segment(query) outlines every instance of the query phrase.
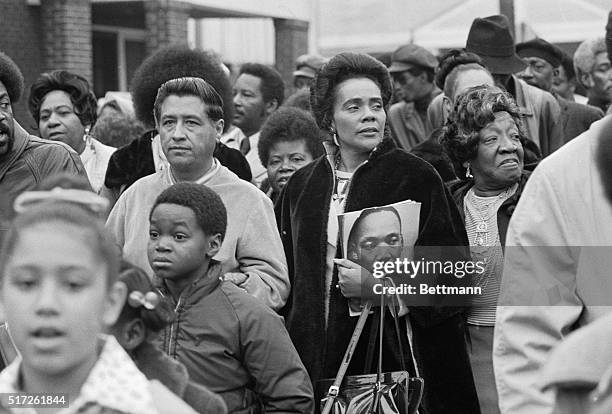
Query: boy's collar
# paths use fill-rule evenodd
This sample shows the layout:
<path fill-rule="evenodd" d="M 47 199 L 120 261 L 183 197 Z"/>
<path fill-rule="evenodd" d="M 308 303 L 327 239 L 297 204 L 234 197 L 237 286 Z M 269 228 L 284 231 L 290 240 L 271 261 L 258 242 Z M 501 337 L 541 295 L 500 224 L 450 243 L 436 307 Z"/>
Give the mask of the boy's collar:
<path fill-rule="evenodd" d="M 211 259 L 208 270 L 205 275 L 197 279 L 190 285 L 185 288 L 181 296 L 189 295 L 192 290 L 196 288 L 206 288 L 205 294 L 212 292 L 221 282 L 221 271 L 222 269 L 219 261 Z M 153 280 L 153 284 L 163 296 L 169 296 L 169 290 L 164 279 L 154 274 Z"/>

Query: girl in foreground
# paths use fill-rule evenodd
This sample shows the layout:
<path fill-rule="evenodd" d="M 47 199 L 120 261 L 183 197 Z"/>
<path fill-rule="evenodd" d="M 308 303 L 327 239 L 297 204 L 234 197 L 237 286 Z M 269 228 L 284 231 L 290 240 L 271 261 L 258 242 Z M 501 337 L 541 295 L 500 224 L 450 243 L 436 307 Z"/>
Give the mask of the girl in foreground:
<path fill-rule="evenodd" d="M 4 246 L 0 253 L 1 299 L 12 338 L 21 355 L 0 373 L 0 393 L 61 394 L 65 403 L 40 409 L 36 412 L 63 413 L 193 413 L 192 409 L 157 381 L 149 382 L 114 338 L 101 334 L 115 322 L 125 301 L 125 285 L 116 282 L 119 258 L 116 248 L 106 237 L 102 224 L 91 212 L 74 203 L 51 201 L 37 204 L 27 209 L 15 219 L 4 241 Z M 0 404 L 11 413 L 17 407 L 4 398 Z"/>

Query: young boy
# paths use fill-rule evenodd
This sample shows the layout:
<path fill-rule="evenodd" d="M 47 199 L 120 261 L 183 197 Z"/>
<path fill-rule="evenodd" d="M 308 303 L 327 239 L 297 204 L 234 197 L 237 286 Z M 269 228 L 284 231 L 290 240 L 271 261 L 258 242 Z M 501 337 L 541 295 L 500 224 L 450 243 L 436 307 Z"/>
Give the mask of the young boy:
<path fill-rule="evenodd" d="M 21 354 L 0 373 L 0 413 L 101 413 L 158 414 L 195 413 L 190 407 L 157 381 L 150 382 L 140 371 L 113 337 L 102 335 L 115 321 L 125 300 L 125 288 L 116 282 L 119 255 L 116 247 L 107 237 L 101 221 L 92 212 L 74 202 L 47 201 L 58 192 L 47 193 L 46 201 L 30 206 L 16 218 L 7 234 L 4 246 L 0 252 L 1 298 L 12 339 Z M 24 408 L 29 403 L 39 408 Z"/>
<path fill-rule="evenodd" d="M 308 375 L 291 341 L 280 317 L 258 300 L 234 284 L 221 282 L 221 267 L 212 257 L 217 253 L 223 241 L 227 223 L 226 209 L 219 196 L 206 186 L 192 183 L 179 183 L 168 188 L 158 196 L 151 211 L 148 250 L 149 262 L 155 273 L 155 281 L 161 294 L 170 297 L 174 303 L 177 317 L 159 338 L 164 351 L 184 364 L 187 368 L 191 379 L 206 386 L 223 397 L 230 413 L 257 413 L 262 412 L 313 413 L 313 391 Z"/>

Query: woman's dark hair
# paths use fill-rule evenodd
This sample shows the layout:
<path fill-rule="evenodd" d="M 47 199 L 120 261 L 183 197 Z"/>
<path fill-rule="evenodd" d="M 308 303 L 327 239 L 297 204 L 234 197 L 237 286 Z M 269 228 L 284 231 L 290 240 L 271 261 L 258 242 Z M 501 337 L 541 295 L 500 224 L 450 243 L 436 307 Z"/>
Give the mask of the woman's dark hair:
<path fill-rule="evenodd" d="M 217 121 L 223 118 L 224 111 L 223 108 L 223 101 L 221 97 L 214 88 L 214 87 L 201 78 L 197 77 L 181 77 L 183 78 L 172 79 L 164 83 L 159 89 L 154 102 L 154 116 L 160 122 L 161 107 L 165 99 L 170 95 L 185 96 L 194 96 L 200 99 L 206 105 L 206 114 L 209 119 L 213 121 Z"/>
<path fill-rule="evenodd" d="M 273 100 L 277 100 L 277 107 L 281 106 L 284 100 L 284 83 L 280 74 L 276 69 L 266 65 L 258 63 L 246 63 L 241 66 L 239 75 L 247 74 L 261 79 L 260 88 L 264 102 L 269 102 Z"/>
<path fill-rule="evenodd" d="M 310 90 L 310 99 L 312 111 L 319 127 L 326 131 L 330 131 L 333 109 L 338 85 L 347 79 L 356 78 L 368 78 L 379 86 L 385 112 L 393 91 L 389 73 L 384 64 L 369 55 L 346 52 L 336 55 L 318 70 Z"/>
<path fill-rule="evenodd" d="M 171 303 L 167 298 L 160 295 L 155 289 L 146 273 L 141 269 L 126 261 L 122 261 L 118 281 L 123 282 L 127 288 L 127 297 L 119 318 L 116 324 L 124 323 L 137 318 L 141 319 L 148 331 L 152 333 L 157 333 L 174 321 L 176 316 Z M 137 291 L 136 295 L 140 294 L 145 295 L 152 291 L 157 297 L 158 302 L 153 309 L 148 309 L 141 303 L 136 300 L 130 300 L 130 295 Z"/>
<path fill-rule="evenodd" d="M 224 131 L 230 128 L 233 115 L 233 100 L 231 83 L 222 66 L 221 62 L 212 52 L 190 49 L 185 46 L 170 46 L 159 50 L 145 60 L 136 71 L 132 79 L 130 88 L 137 118 L 148 128 L 154 128 L 155 124 L 153 109 L 158 90 L 168 80 L 184 77 L 195 77 L 202 78 L 212 86 L 222 98 L 224 111 L 223 118 L 225 122 Z"/>
<path fill-rule="evenodd" d="M 503 111 L 508 113 L 516 124 L 522 144 L 527 139 L 523 127 L 519 109 L 511 95 L 497 87 L 481 85 L 470 88 L 465 92 L 458 96 L 457 101 L 447 123 L 444 128 L 441 143 L 455 164 L 455 168 L 461 168 L 457 175 L 462 177 L 466 169 L 461 165 L 467 161 L 475 159 L 477 155 L 479 140 L 479 132 L 495 119 L 495 113 Z"/>
<path fill-rule="evenodd" d="M 222 200 L 218 194 L 204 185 L 192 183 L 178 183 L 169 187 L 160 194 L 155 201 L 150 213 L 149 218 L 150 219 L 156 207 L 161 204 L 174 204 L 189 208 L 193 211 L 198 225 L 206 235 L 221 234 L 221 241 L 224 238 L 227 226 L 227 212 Z"/>
<path fill-rule="evenodd" d="M 6 89 L 11 103 L 16 103 L 22 95 L 25 85 L 23 76 L 19 68 L 9 56 L 1 52 L 0 53 L 0 81 Z"/>
<path fill-rule="evenodd" d="M 306 148 L 314 160 L 323 154 L 323 146 L 320 137 L 320 132 L 312 115 L 298 108 L 282 107 L 271 114 L 263 125 L 258 144 L 258 154 L 263 166 L 267 166 L 271 147 L 279 142 L 286 141 L 284 142 L 304 141 Z"/>
<path fill-rule="evenodd" d="M 477 64 L 484 68 L 485 68 L 481 58 L 474 53 L 463 50 L 453 49 L 445 53 L 441 58 L 439 68 L 435 77 L 435 84 L 439 89 L 444 90 L 447 76 L 458 66 L 470 64 Z"/>
<path fill-rule="evenodd" d="M 30 112 L 38 125 L 40 117 L 40 109 L 45 96 L 50 92 L 58 90 L 63 91 L 68 94 L 73 105 L 75 113 L 83 126 L 93 126 L 97 118 L 97 101 L 93 92 L 87 80 L 83 77 L 77 74 L 63 70 L 57 70 L 48 73 L 44 73 L 32 84 L 28 101 L 28 107 Z"/>

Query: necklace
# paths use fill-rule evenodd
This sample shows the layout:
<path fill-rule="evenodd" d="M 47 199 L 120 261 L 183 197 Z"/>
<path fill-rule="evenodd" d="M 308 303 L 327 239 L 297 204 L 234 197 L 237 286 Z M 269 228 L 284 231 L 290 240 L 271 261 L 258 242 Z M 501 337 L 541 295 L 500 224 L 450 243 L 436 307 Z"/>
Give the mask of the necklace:
<path fill-rule="evenodd" d="M 339 150 L 335 157 L 334 170 L 335 168 L 335 186 L 334 191 L 332 197 L 333 201 L 341 203 L 343 202 L 347 192 L 349 184 L 352 178 L 352 174 L 339 170 L 341 159 Z"/>
<path fill-rule="evenodd" d="M 489 235 L 491 232 L 489 229 L 489 223 L 492 217 L 495 219 L 498 205 L 507 199 L 514 186 L 507 189 L 495 197 L 486 197 L 493 200 L 485 203 L 475 195 L 473 188 L 469 189 L 466 205 L 466 213 L 469 213 L 475 221 L 475 230 L 474 243 L 478 246 L 486 246 L 490 244 Z M 491 215 L 491 207 L 495 205 L 494 214 Z"/>

